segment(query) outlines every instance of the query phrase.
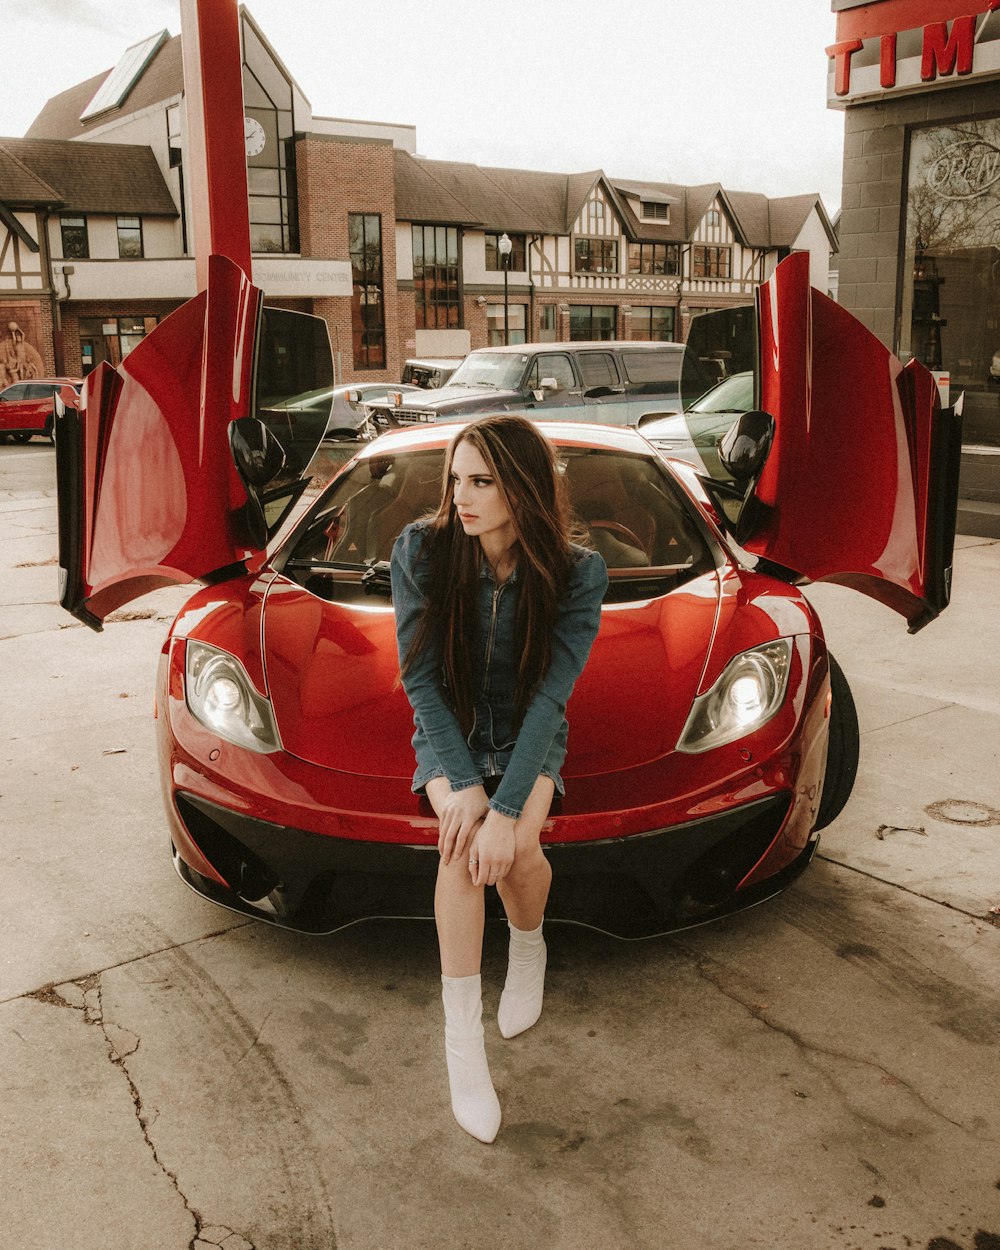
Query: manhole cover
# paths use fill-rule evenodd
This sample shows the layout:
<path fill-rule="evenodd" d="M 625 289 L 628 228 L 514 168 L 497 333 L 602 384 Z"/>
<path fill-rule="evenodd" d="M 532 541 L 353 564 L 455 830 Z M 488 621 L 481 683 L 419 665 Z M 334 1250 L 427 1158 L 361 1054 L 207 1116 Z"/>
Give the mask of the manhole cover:
<path fill-rule="evenodd" d="M 931 818 L 946 822 L 969 826 L 985 827 L 1000 824 L 1000 811 L 983 804 L 965 800 L 951 799 L 933 803 L 924 809 Z"/>

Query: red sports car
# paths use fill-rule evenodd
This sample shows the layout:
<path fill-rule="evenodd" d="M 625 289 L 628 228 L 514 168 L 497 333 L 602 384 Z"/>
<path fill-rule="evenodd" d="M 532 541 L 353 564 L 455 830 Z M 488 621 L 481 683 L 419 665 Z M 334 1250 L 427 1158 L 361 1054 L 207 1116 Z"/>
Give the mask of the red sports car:
<path fill-rule="evenodd" d="M 948 604 L 960 436 L 955 412 L 940 409 L 933 379 L 918 363 L 901 364 L 847 313 L 808 285 L 808 256 L 792 255 L 758 291 L 755 410 L 741 416 L 721 446 L 727 481 L 720 483 L 664 458 L 637 431 L 570 423 L 544 426 L 558 448 L 574 510 L 609 563 L 610 583 L 598 640 L 571 702 L 566 796 L 554 809 L 542 838 L 556 873 L 548 915 L 635 938 L 698 923 L 777 893 L 801 871 L 849 796 L 857 763 L 858 733 L 850 690 L 825 646 L 821 624 L 796 585 L 809 578 L 839 581 L 880 599 L 918 629 Z M 89 380 L 82 412 L 62 416 L 57 440 L 64 606 L 97 629 L 106 613 L 156 586 L 198 578 L 207 583 L 180 612 L 163 647 L 157 699 L 160 759 L 169 834 L 177 872 L 199 893 L 227 907 L 297 929 L 325 932 L 365 917 L 431 915 L 437 822 L 426 802 L 410 793 L 412 713 L 400 687 L 386 563 L 398 531 L 437 502 L 450 426 L 426 425 L 385 435 L 366 446 L 307 508 L 275 550 L 266 547 L 304 489 L 300 477 L 326 425 L 323 414 L 301 417 L 281 399 L 330 385 L 325 324 L 269 308 L 235 265 L 213 257 L 209 288 L 162 323 L 113 371 L 103 365 Z"/>

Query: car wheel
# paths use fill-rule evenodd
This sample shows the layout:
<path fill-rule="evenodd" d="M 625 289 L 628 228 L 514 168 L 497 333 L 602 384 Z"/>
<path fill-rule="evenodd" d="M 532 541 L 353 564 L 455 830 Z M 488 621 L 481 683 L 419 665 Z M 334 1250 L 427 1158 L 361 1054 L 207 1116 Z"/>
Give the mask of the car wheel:
<path fill-rule="evenodd" d="M 22 433 L 15 433 L 10 436 L 13 441 L 18 444 L 25 444 L 29 442 L 32 436 L 31 432 L 24 432 Z"/>
<path fill-rule="evenodd" d="M 860 737 L 856 708 L 852 693 L 842 670 L 831 654 L 829 658 L 832 697 L 827 761 L 820 806 L 814 829 L 819 830 L 828 826 L 838 817 L 851 795 L 856 777 L 859 759 Z"/>
<path fill-rule="evenodd" d="M 47 438 L 51 445 L 55 446 L 55 436 L 54 421 L 50 417 L 46 422 L 43 432 L 43 437 Z"/>

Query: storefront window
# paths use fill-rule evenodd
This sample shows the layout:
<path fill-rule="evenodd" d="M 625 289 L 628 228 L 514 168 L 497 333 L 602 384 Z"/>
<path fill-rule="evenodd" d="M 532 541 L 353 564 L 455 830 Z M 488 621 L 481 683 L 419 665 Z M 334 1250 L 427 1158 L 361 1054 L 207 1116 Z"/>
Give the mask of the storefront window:
<path fill-rule="evenodd" d="M 670 307 L 647 307 L 633 306 L 631 319 L 632 339 L 639 341 L 672 341 L 674 337 L 674 322 L 675 310 Z"/>
<path fill-rule="evenodd" d="M 551 342 L 557 340 L 557 309 L 555 305 L 540 305 L 538 323 L 538 342 Z"/>
<path fill-rule="evenodd" d="M 617 308 L 613 306 L 585 306 L 575 305 L 570 307 L 570 341 L 598 340 L 603 341 L 611 340 L 616 337 L 617 321 Z"/>
<path fill-rule="evenodd" d="M 526 343 L 527 304 L 509 304 L 507 311 L 507 323 L 508 335 L 506 341 L 510 344 Z M 487 306 L 488 346 L 501 346 L 505 344 L 504 331 L 504 305 L 493 305 Z"/>
<path fill-rule="evenodd" d="M 985 392 L 998 383 L 991 373 L 995 353 L 1000 352 L 1000 117 L 916 130 L 910 136 L 900 346 L 902 358 L 916 357 L 929 368 L 949 372 L 952 391 Z"/>
<path fill-rule="evenodd" d="M 114 368 L 155 327 L 159 320 L 158 315 L 139 315 L 80 318 L 79 326 L 82 372 L 84 376 L 99 364 L 106 361 Z"/>

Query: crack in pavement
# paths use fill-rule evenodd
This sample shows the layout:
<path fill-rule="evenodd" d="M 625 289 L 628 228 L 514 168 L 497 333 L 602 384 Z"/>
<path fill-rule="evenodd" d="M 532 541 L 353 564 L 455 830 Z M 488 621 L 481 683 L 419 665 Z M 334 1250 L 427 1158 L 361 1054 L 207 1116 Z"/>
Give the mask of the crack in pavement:
<path fill-rule="evenodd" d="M 77 1006 L 59 992 L 59 986 L 83 986 L 93 978 L 98 978 L 109 972 L 125 968 L 155 956 L 182 949 L 261 923 L 252 919 L 248 919 L 179 943 L 170 943 L 123 960 L 61 983 L 49 982 L 31 991 L 27 991 L 0 1000 L 0 1006 L 25 998 L 29 998 L 59 1006 Z"/>
<path fill-rule="evenodd" d="M 912 896 L 954 912 L 981 924 L 990 924 L 994 923 L 987 916 L 969 911 L 943 899 L 934 897 L 896 881 L 890 880 L 852 864 L 836 859 L 829 855 L 817 852 L 814 858 L 831 864 Z"/>
<path fill-rule="evenodd" d="M 158 1111 L 148 1111 L 144 1106 L 141 1094 L 126 1065 L 127 1058 L 139 1050 L 141 1037 L 105 1018 L 101 974 L 91 974 L 58 986 L 50 984 L 23 996 L 50 1005 L 79 1012 L 88 1026 L 100 1028 L 105 1041 L 109 1061 L 124 1077 L 144 1143 L 159 1170 L 169 1182 L 193 1222 L 194 1232 L 188 1243 L 188 1250 L 201 1250 L 205 1247 L 219 1246 L 223 1250 L 255 1250 L 253 1244 L 240 1234 L 221 1225 L 208 1223 L 200 1212 L 192 1206 L 180 1185 L 178 1176 L 161 1158 L 149 1131 L 158 1117 Z M 125 1038 L 132 1039 L 131 1045 L 124 1047 L 120 1044 Z"/>
<path fill-rule="evenodd" d="M 864 1115 L 852 1107 L 847 1093 L 830 1072 L 824 1070 L 816 1061 L 816 1057 L 823 1056 L 838 1062 L 843 1062 L 879 1072 L 886 1083 L 902 1087 L 918 1104 L 934 1117 L 949 1124 L 976 1141 L 994 1143 L 998 1139 L 976 1136 L 963 1124 L 946 1115 L 908 1082 L 878 1061 L 809 1041 L 798 1030 L 769 1018 L 758 1004 L 744 999 L 733 989 L 728 988 L 718 976 L 712 974 L 710 964 L 725 968 L 719 960 L 707 960 L 704 955 L 678 941 L 676 945 L 687 954 L 699 977 L 746 1011 L 748 1015 L 762 1023 L 766 1028 L 790 1041 L 797 1049 L 806 1063 L 820 1075 L 842 1101 L 849 1112 L 860 1121 L 882 1132 L 896 1135 L 891 1127 L 874 1118 Z"/>

